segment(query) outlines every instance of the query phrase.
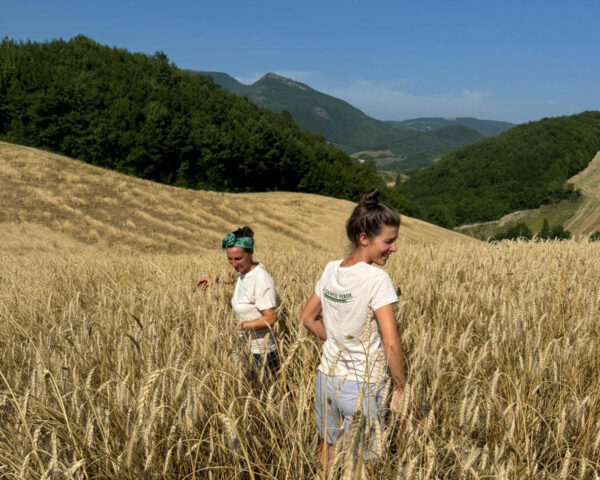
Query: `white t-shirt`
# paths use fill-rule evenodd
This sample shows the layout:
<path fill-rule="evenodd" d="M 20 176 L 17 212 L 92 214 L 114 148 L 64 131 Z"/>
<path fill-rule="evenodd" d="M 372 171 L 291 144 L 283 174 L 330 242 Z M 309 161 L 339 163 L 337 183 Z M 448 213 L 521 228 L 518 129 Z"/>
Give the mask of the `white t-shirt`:
<path fill-rule="evenodd" d="M 373 312 L 385 305 L 397 302 L 398 298 L 391 279 L 385 271 L 374 266 L 361 262 L 349 267 L 340 267 L 342 260 L 329 262 L 315 288 L 315 292 L 321 300 L 323 320 L 327 335 L 319 368 L 322 373 L 337 377 L 344 377 L 361 382 L 376 383 L 386 380 L 388 376 L 380 331 Z"/>
<path fill-rule="evenodd" d="M 234 311 L 239 322 L 250 321 L 262 317 L 261 311 L 270 308 L 275 308 L 277 304 L 276 294 L 273 280 L 269 274 L 265 270 L 263 265 L 259 263 L 249 273 L 239 275 L 234 291 L 231 302 Z M 249 344 L 252 353 L 263 354 L 276 350 L 276 346 L 273 339 L 271 328 L 266 328 L 255 331 L 242 332 L 240 336 L 243 340 Z"/>

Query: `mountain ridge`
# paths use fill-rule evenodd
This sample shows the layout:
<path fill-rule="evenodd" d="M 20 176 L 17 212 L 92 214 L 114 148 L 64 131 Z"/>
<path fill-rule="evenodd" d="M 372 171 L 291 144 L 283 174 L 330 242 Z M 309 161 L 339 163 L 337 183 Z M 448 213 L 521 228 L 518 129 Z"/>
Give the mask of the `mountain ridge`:
<path fill-rule="evenodd" d="M 188 71 L 193 74 L 209 75 L 221 87 L 234 93 L 245 96 L 253 102 L 262 107 L 278 111 L 287 110 L 301 127 L 309 131 L 322 134 L 325 139 L 350 154 L 365 151 L 381 152 L 390 149 L 393 155 L 383 163 L 377 161 L 378 168 L 406 171 L 426 166 L 442 155 L 482 138 L 477 131 L 465 125 L 443 125 L 439 128 L 457 126 L 463 128 L 455 130 L 455 135 L 442 140 L 438 134 L 424 135 L 432 131 L 420 131 L 415 128 L 407 128 L 372 118 L 346 101 L 319 91 L 304 83 L 269 72 L 250 85 L 245 85 L 228 74 L 221 72 Z"/>

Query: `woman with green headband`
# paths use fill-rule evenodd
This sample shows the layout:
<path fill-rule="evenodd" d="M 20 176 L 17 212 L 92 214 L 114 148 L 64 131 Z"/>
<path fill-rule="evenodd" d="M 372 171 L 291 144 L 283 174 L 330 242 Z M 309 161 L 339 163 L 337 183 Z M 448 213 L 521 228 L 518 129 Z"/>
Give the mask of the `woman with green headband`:
<path fill-rule="evenodd" d="M 231 303 L 239 323 L 240 336 L 249 347 L 254 359 L 255 367 L 261 368 L 263 362 L 272 373 L 279 365 L 279 361 L 275 341 L 274 343 L 272 328 L 277 320 L 275 310 L 277 305 L 276 294 L 273 280 L 262 264 L 253 261 L 254 245 L 254 233 L 250 227 L 246 226 L 226 235 L 222 242 L 222 248 L 226 251 L 228 262 L 239 275 L 232 298 Z M 202 278 L 197 284 L 203 291 L 211 280 L 207 278 Z"/>

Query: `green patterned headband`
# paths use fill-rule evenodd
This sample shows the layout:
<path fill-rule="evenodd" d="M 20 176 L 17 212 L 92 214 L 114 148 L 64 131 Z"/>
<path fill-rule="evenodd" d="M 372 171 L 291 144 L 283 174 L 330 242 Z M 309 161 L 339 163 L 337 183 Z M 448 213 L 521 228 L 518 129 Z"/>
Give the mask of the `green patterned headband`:
<path fill-rule="evenodd" d="M 223 239 L 222 244 L 222 248 L 225 249 L 233 247 L 238 247 L 243 248 L 247 250 L 253 250 L 254 244 L 254 240 L 250 237 L 238 237 L 237 239 L 233 233 L 228 233 Z"/>

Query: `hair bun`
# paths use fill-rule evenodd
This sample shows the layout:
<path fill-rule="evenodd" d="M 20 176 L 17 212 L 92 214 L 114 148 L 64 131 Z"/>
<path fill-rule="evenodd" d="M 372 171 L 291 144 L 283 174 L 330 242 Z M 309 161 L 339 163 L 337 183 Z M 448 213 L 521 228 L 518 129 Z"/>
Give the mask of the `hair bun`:
<path fill-rule="evenodd" d="M 373 208 L 377 205 L 379 196 L 379 192 L 377 189 L 373 189 L 363 194 L 362 199 L 361 197 L 360 205 L 365 207 L 367 209 Z"/>
<path fill-rule="evenodd" d="M 236 237 L 236 238 L 245 237 L 254 238 L 254 233 L 252 229 L 248 226 L 244 226 L 240 228 L 239 228 L 233 232 Z"/>

